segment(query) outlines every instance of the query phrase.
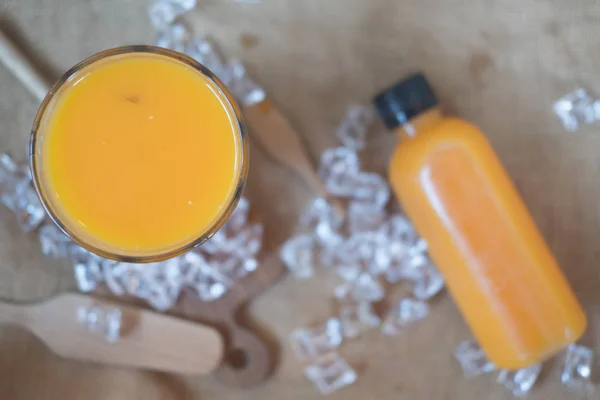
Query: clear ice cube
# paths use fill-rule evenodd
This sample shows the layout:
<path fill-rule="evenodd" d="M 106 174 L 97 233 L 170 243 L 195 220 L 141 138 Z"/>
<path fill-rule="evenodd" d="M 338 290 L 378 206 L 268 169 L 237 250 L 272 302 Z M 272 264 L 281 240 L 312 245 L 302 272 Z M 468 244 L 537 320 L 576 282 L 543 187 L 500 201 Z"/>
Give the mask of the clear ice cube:
<path fill-rule="evenodd" d="M 300 226 L 303 231 L 313 233 L 321 245 L 328 248 L 333 248 L 339 245 L 343 239 L 339 232 L 339 230 L 343 222 L 343 217 L 338 210 L 323 198 L 315 198 L 305 210 L 300 219 Z"/>
<path fill-rule="evenodd" d="M 422 250 L 423 252 L 427 250 L 427 244 L 417 233 L 413 226 L 408 220 L 407 218 L 400 214 L 395 214 L 382 226 L 381 233 L 388 237 L 390 241 L 401 243 L 408 248 L 413 248 Z"/>
<path fill-rule="evenodd" d="M 361 273 L 353 283 L 352 292 L 352 296 L 356 301 L 363 302 L 376 302 L 382 300 L 385 294 L 385 290 L 379 281 L 369 273 Z"/>
<path fill-rule="evenodd" d="M 156 263 L 144 264 L 141 269 L 143 274 L 143 278 L 147 284 L 148 290 L 144 298 L 151 306 L 160 311 L 168 310 L 174 306 L 179 296 L 184 281 L 184 277 L 181 270 L 180 257 Z"/>
<path fill-rule="evenodd" d="M 252 257 L 242 257 L 234 256 L 224 253 L 217 253 L 212 255 L 207 255 L 207 260 L 209 265 L 216 270 L 232 284 L 243 279 L 258 268 L 258 261 Z"/>
<path fill-rule="evenodd" d="M 56 258 L 67 257 L 69 254 L 69 250 L 73 243 L 54 223 L 49 221 L 43 224 L 39 230 L 39 237 L 42 253 L 49 257 Z"/>
<path fill-rule="evenodd" d="M 429 307 L 427 303 L 423 301 L 409 298 L 403 298 L 389 311 L 382 324 L 382 333 L 386 335 L 394 335 L 401 331 L 404 328 L 419 320 L 423 319 L 428 315 Z"/>
<path fill-rule="evenodd" d="M 149 7 L 149 19 L 154 28 L 160 31 L 166 30 L 178 17 L 195 8 L 196 4 L 196 0 L 159 0 L 152 3 Z"/>
<path fill-rule="evenodd" d="M 98 307 L 100 306 L 84 307 L 82 306 L 77 309 L 77 313 L 76 317 L 79 323 L 83 325 L 91 332 L 101 334 L 108 343 L 116 343 L 120 338 L 120 333 L 122 322 L 122 312 L 119 308 L 111 307 Z"/>
<path fill-rule="evenodd" d="M 266 96 L 264 89 L 262 88 L 247 75 L 244 65 L 238 60 L 230 60 L 225 67 L 229 73 L 228 77 L 230 80 L 227 84 L 229 89 L 236 99 L 240 102 L 242 106 L 251 106 L 262 102 Z"/>
<path fill-rule="evenodd" d="M 222 297 L 226 293 L 230 283 L 227 279 L 218 269 L 214 268 L 207 262 L 203 256 L 195 252 L 189 252 L 181 257 L 181 265 L 184 276 L 183 284 L 192 288 L 202 301 L 213 301 Z"/>
<path fill-rule="evenodd" d="M 580 88 L 565 96 L 554 103 L 553 108 L 555 113 L 560 119 L 565 129 L 569 131 L 575 131 L 583 124 L 590 124 L 600 119 L 600 101 L 589 95 L 585 89 Z"/>
<path fill-rule="evenodd" d="M 314 275 L 314 268 L 317 251 L 314 238 L 309 235 L 300 235 L 289 238 L 283 245 L 280 250 L 280 257 L 288 269 L 299 279 L 305 279 Z"/>
<path fill-rule="evenodd" d="M 352 182 L 353 186 L 353 190 L 351 195 L 354 200 L 355 204 L 360 204 L 364 212 L 376 213 L 383 211 L 390 197 L 390 190 L 389 186 L 384 178 L 378 174 L 362 172 L 355 176 Z"/>
<path fill-rule="evenodd" d="M 46 213 L 32 184 L 31 178 L 27 170 L 16 167 L 16 171 L 12 171 L 13 166 L 12 161 L 8 155 L 4 155 L 4 160 L 1 165 L 0 174 L 0 202 L 12 211 L 16 217 L 19 225 L 23 231 L 29 232 L 35 229 L 43 222 L 46 217 Z"/>
<path fill-rule="evenodd" d="M 442 290 L 445 285 L 445 280 L 437 269 L 430 260 L 427 260 L 415 269 L 416 273 L 413 280 L 414 284 L 413 289 L 413 294 L 417 299 L 426 300 L 430 299 Z"/>
<path fill-rule="evenodd" d="M 529 393 L 541 372 L 542 364 L 537 364 L 514 371 L 505 370 L 501 370 L 498 376 L 497 383 L 501 384 L 515 396 L 523 396 Z"/>
<path fill-rule="evenodd" d="M 250 211 L 250 206 L 249 202 L 246 197 L 241 197 L 236 207 L 227 221 L 225 225 L 227 226 L 230 231 L 240 232 L 248 222 Z"/>
<path fill-rule="evenodd" d="M 192 34 L 186 25 L 181 23 L 177 23 L 167 26 L 166 29 L 159 32 L 155 41 L 155 46 L 165 48 L 179 52 L 184 53 L 188 47 L 191 40 Z"/>
<path fill-rule="evenodd" d="M 74 244 L 68 248 L 70 259 L 74 269 L 75 280 L 79 290 L 83 292 L 88 292 L 94 290 L 98 285 L 104 281 L 104 278 L 102 270 L 102 258 L 88 251 L 77 245 Z"/>
<path fill-rule="evenodd" d="M 338 258 L 338 273 L 344 269 L 350 267 L 354 269 L 358 266 L 360 271 L 367 271 L 373 275 L 377 276 L 384 272 L 388 265 L 388 260 L 377 256 L 389 245 L 387 238 L 379 232 L 363 232 L 351 235 L 348 239 L 341 244 L 337 250 Z M 353 277 L 348 278 L 339 273 L 345 280 L 353 280 Z"/>
<path fill-rule="evenodd" d="M 371 303 L 363 301 L 362 302 L 350 301 L 342 301 L 339 307 L 339 317 L 342 328 L 343 336 L 347 338 L 356 338 L 366 329 L 377 327 L 380 325 L 380 319 L 373 311 Z"/>
<path fill-rule="evenodd" d="M 299 360 L 312 360 L 318 357 L 326 354 L 340 346 L 343 338 L 340 321 L 336 318 L 330 318 L 325 323 L 309 328 L 300 328 L 291 333 L 290 338 L 293 351 Z"/>
<path fill-rule="evenodd" d="M 427 257 L 419 251 L 407 247 L 403 244 L 399 242 L 392 242 L 388 248 L 380 250 L 377 255 L 380 264 L 387 266 L 383 273 L 387 281 L 394 284 L 402 280 L 409 280 L 413 282 L 420 281 L 427 271 L 421 267 L 428 262 Z"/>
<path fill-rule="evenodd" d="M 591 348 L 584 346 L 575 344 L 571 344 L 567 349 L 565 353 L 560 376 L 561 382 L 571 389 L 584 394 L 590 394 L 594 389 L 594 385 L 591 381 L 591 371 L 594 360 L 594 353 Z"/>
<path fill-rule="evenodd" d="M 355 200 L 350 202 L 347 213 L 348 219 L 348 228 L 350 235 L 358 233 L 377 231 L 377 230 L 381 229 L 387 217 L 386 211 L 382 208 L 373 207 L 370 205 L 366 205 L 364 202 Z"/>
<path fill-rule="evenodd" d="M 326 149 L 321 156 L 319 169 L 318 173 L 330 193 L 336 196 L 350 196 L 355 190 L 355 183 L 360 167 L 357 153 L 352 149 L 343 147 Z"/>
<path fill-rule="evenodd" d="M 468 378 L 477 376 L 494 371 L 496 367 L 487 357 L 484 352 L 474 340 L 467 340 L 460 343 L 457 347 L 454 353 L 455 358 L 459 363 L 462 369 L 464 376 Z"/>
<path fill-rule="evenodd" d="M 258 223 L 250 223 L 239 226 L 227 223 L 207 241 L 200 246 L 199 250 L 205 253 L 212 254 L 224 253 L 233 257 L 244 258 L 250 258 L 256 255 L 261 249 L 264 230 L 263 225 Z"/>
<path fill-rule="evenodd" d="M 107 260 L 100 260 L 99 264 L 101 268 L 104 281 L 109 290 L 116 295 L 123 295 L 127 294 L 144 299 L 148 296 L 149 291 L 148 282 L 145 277 L 145 273 L 142 269 L 143 265 L 139 264 L 115 262 Z"/>
<path fill-rule="evenodd" d="M 345 119 L 341 122 L 336 131 L 336 135 L 342 142 L 344 146 L 360 150 L 364 149 L 366 145 L 366 140 L 370 125 L 375 121 L 375 112 L 373 108 L 360 105 L 353 105 L 348 110 Z"/>
<path fill-rule="evenodd" d="M 229 71 L 220 55 L 211 42 L 201 37 L 196 37 L 188 41 L 185 52 L 191 57 L 206 67 L 227 85 L 232 78 L 228 75 Z"/>
<path fill-rule="evenodd" d="M 335 353 L 330 353 L 312 362 L 312 363 L 305 368 L 305 375 L 314 385 L 321 394 L 328 394 L 336 391 L 355 382 L 357 378 L 357 374 L 345 360 L 339 355 Z"/>

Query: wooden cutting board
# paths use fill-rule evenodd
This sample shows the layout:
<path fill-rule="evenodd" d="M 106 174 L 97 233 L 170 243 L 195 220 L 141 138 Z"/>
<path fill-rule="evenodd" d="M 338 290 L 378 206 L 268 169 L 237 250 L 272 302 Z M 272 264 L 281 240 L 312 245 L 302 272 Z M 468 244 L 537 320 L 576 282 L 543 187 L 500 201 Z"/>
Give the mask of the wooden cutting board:
<path fill-rule="evenodd" d="M 583 341 L 600 353 L 597 330 L 600 325 L 599 214 L 600 125 L 589 126 L 574 134 L 566 134 L 551 111 L 552 101 L 582 84 L 600 95 L 599 2 L 595 0 L 485 0 L 477 1 L 433 0 L 263 0 L 254 5 L 225 0 L 203 0 L 194 14 L 186 19 L 200 32 L 210 34 L 225 52 L 243 59 L 252 77 L 265 86 L 269 95 L 303 137 L 312 159 L 337 142 L 332 132 L 350 104 L 367 101 L 375 93 L 411 71 L 424 69 L 448 109 L 478 124 L 487 135 L 516 184 L 590 317 L 590 329 Z M 117 369 L 93 368 L 54 357 L 35 339 L 12 329 L 0 329 L 0 398 L 15 400 L 66 400 L 195 399 L 209 400 L 320 399 L 303 375 L 303 365 L 290 354 L 286 336 L 297 326 L 329 317 L 332 279 L 326 273 L 304 283 L 287 278 L 252 300 L 248 312 L 282 342 L 281 362 L 271 380 L 250 390 L 233 390 L 210 376 L 186 380 Z M 494 383 L 494 376 L 463 380 L 451 355 L 456 344 L 470 334 L 448 296 L 441 296 L 432 306 L 431 315 L 415 327 L 391 339 L 374 332 L 343 346 L 341 353 L 360 371 L 358 384 L 327 396 L 327 400 L 455 400 L 472 399 L 513 400 L 513 396 Z M 150 42 L 153 32 L 146 19 L 147 0 L 1 0 L 0 12 L 26 31 L 22 38 L 39 58 L 51 64 L 49 70 L 54 76 L 93 52 L 116 45 Z M 0 296 L 29 301 L 73 285 L 69 266 L 41 259 L 35 238 L 24 236 L 4 217 L 0 234 Z M 248 188 L 250 202 L 264 213 L 267 251 L 274 252 L 293 228 L 294 218 L 310 197 L 303 182 L 254 150 Z M 0 149 L 23 155 L 36 105 L 11 77 L 0 69 Z M 365 168 L 383 171 L 395 138 L 382 133 L 375 135 L 363 158 Z M 557 382 L 550 364 L 528 400 L 561 400 L 575 397 Z"/>

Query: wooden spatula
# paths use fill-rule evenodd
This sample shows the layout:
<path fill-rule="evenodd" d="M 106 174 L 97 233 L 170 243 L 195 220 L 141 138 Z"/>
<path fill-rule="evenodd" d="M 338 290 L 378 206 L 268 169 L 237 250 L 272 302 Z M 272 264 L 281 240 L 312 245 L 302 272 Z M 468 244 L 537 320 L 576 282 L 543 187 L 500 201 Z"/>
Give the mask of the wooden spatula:
<path fill-rule="evenodd" d="M 17 305 L 4 302 L 0 304 L 0 323 L 7 323 L 19 325 L 30 331 L 46 343 L 51 350 L 64 357 L 101 364 L 115 365 L 184 374 L 203 374 L 211 372 L 218 367 L 222 360 L 224 351 L 223 341 L 218 331 L 214 328 L 131 306 L 97 299 L 84 295 L 66 292 L 39 304 L 25 305 Z M 90 331 L 88 327 L 80 322 L 79 317 L 81 310 L 87 310 L 92 307 L 99 307 L 103 309 L 118 308 L 122 313 L 122 321 L 120 339 L 113 343 L 108 342 L 103 335 Z"/>
<path fill-rule="evenodd" d="M 288 121 L 278 109 L 274 107 L 268 98 L 256 104 L 244 107 L 243 111 L 246 122 L 251 131 L 251 138 L 256 139 L 259 144 L 273 159 L 290 168 L 302 177 L 309 186 L 321 197 L 327 198 L 340 214 L 344 216 L 345 210 L 336 198 L 328 198 L 328 193 L 323 183 L 317 174 L 299 136 Z"/>

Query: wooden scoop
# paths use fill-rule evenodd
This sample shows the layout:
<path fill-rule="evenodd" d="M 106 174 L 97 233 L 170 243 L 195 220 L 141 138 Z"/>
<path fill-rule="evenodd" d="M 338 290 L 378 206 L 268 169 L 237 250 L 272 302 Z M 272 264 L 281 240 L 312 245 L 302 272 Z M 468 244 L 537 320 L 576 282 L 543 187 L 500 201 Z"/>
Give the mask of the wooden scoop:
<path fill-rule="evenodd" d="M 46 343 L 51 350 L 64 357 L 88 362 L 139 368 L 181 374 L 206 374 L 217 368 L 221 362 L 224 352 L 224 346 L 221 336 L 217 330 L 204 325 L 130 306 L 93 298 L 89 296 L 66 292 L 39 304 L 25 305 L 17 305 L 0 302 L 0 322 L 18 325 L 30 331 Z M 92 331 L 78 319 L 81 311 L 88 310 L 93 307 L 104 309 L 119 308 L 123 314 L 119 341 L 110 344 L 103 335 Z"/>

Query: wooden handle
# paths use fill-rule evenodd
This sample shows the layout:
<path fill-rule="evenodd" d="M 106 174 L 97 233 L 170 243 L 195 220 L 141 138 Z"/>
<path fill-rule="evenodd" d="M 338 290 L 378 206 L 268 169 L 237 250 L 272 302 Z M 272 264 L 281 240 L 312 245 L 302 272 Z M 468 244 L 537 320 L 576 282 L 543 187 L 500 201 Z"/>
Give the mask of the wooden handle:
<path fill-rule="evenodd" d="M 216 375 L 220 381 L 228 385 L 242 387 L 254 384 L 264 381 L 272 372 L 273 363 L 270 350 L 265 341 L 260 339 L 256 334 L 241 326 L 236 321 L 232 321 L 231 334 L 225 361 L 216 372 Z"/>
<path fill-rule="evenodd" d="M 0 61 L 23 85 L 35 98 L 41 102 L 50 90 L 50 86 L 46 79 L 38 72 L 31 63 L 6 35 L 0 30 Z"/>
<path fill-rule="evenodd" d="M 0 310 L 0 320 L 22 324 L 47 344 L 50 349 L 63 357 L 101 364 L 125 366 L 165 372 L 194 375 L 207 373 L 216 369 L 222 361 L 224 350 L 223 339 L 218 331 L 205 325 L 153 312 L 132 306 L 111 302 L 73 293 L 59 295 L 43 303 L 29 306 L 14 306 L 3 304 Z M 93 307 L 104 309 L 118 308 L 123 313 L 119 340 L 113 343 L 108 342 L 102 333 L 93 331 L 79 320 L 82 309 L 87 311 Z"/>

